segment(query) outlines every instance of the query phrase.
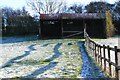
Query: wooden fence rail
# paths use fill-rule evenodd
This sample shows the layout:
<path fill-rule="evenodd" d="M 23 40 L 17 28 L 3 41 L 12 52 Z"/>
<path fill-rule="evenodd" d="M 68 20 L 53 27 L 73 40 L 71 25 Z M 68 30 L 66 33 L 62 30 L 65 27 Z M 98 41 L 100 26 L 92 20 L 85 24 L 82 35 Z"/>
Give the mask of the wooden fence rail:
<path fill-rule="evenodd" d="M 100 66 L 102 70 L 110 76 L 110 77 L 115 78 L 119 80 L 120 80 L 120 72 L 119 74 L 120 69 L 120 65 L 117 65 L 120 63 L 118 59 L 120 58 L 119 54 L 118 54 L 120 51 L 117 46 L 111 47 L 109 45 L 107 46 L 98 44 L 90 38 L 85 29 L 84 31 L 85 42 L 86 50 L 89 52 L 87 53 L 91 53 L 91 54 L 95 60 Z"/>

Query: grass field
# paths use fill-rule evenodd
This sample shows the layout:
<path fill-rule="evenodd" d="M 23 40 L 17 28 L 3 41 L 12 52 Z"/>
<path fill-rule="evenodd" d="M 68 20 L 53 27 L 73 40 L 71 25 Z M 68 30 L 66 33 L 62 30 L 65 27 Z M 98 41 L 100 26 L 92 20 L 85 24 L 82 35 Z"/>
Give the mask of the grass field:
<path fill-rule="evenodd" d="M 119 46 L 120 40 L 120 36 L 114 36 L 116 37 L 112 37 L 105 39 L 92 39 L 95 41 L 99 44 L 104 45 L 102 44 L 113 46 L 111 47 L 115 46 Z"/>
<path fill-rule="evenodd" d="M 51 40 L 41 40 L 27 41 L 14 43 L 10 43 L 0 44 L 1 49 L 0 56 L 0 78 L 12 78 L 25 77 L 30 78 L 34 77 L 39 78 L 47 78 L 45 77 L 54 78 L 61 78 L 70 77 L 75 78 L 80 77 L 80 73 L 82 65 L 81 54 L 77 45 L 77 42 L 81 40 L 79 39 L 55 39 Z"/>
<path fill-rule="evenodd" d="M 20 78 L 24 77 L 29 78 L 67 78 L 77 78 L 81 77 L 81 71 L 83 62 L 82 61 L 81 57 L 81 53 L 77 44 L 77 42 L 84 40 L 82 39 L 59 39 L 37 40 L 39 39 L 35 36 L 16 37 L 18 36 L 14 37 L 3 37 L 1 42 L 0 45 L 0 78 Z M 94 39 L 97 43 L 102 44 L 113 46 L 119 45 L 118 44 L 119 42 L 119 38 L 117 37 L 112 37 L 114 38 L 102 39 Z M 87 63 L 86 60 L 85 63 Z M 86 71 L 85 75 L 87 73 Z M 85 57 L 84 55 L 83 57 Z M 87 69 L 86 67 L 85 69 Z"/>

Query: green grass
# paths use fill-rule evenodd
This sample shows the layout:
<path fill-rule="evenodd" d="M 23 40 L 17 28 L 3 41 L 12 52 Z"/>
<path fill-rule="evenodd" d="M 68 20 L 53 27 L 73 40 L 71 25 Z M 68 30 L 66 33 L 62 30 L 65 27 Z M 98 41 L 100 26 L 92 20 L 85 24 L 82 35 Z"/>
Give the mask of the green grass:
<path fill-rule="evenodd" d="M 53 60 L 44 60 L 40 59 L 39 62 L 42 63 L 49 63 Z"/>

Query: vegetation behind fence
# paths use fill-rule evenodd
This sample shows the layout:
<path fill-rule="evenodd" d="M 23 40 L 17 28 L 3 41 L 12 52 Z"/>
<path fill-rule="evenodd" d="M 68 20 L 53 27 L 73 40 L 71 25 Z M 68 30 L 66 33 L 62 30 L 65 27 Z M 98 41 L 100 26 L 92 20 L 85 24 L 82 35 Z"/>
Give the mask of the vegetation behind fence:
<path fill-rule="evenodd" d="M 102 70 L 112 78 L 115 78 L 120 79 L 120 61 L 119 63 L 120 54 L 118 54 L 120 51 L 117 46 L 111 47 L 108 45 L 109 46 L 103 45 L 98 44 L 90 38 L 85 29 L 84 33 L 85 41 L 86 50 L 87 50 L 89 54 L 91 54 L 96 62 L 97 63 L 99 64 Z"/>

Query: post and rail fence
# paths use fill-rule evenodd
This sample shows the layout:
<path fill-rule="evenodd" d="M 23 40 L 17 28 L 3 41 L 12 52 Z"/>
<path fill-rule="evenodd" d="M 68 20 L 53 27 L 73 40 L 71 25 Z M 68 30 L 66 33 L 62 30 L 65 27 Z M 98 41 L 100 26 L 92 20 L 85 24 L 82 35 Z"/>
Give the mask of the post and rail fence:
<path fill-rule="evenodd" d="M 108 77 L 115 78 L 118 80 L 120 80 L 120 49 L 118 49 L 118 46 L 110 47 L 109 45 L 105 46 L 107 45 L 102 45 L 97 43 L 90 38 L 86 31 L 86 29 L 84 29 L 85 44 L 86 49 L 89 55 L 90 54 L 96 62 L 98 65 L 99 63 L 99 65 L 104 72 L 110 76 Z"/>

